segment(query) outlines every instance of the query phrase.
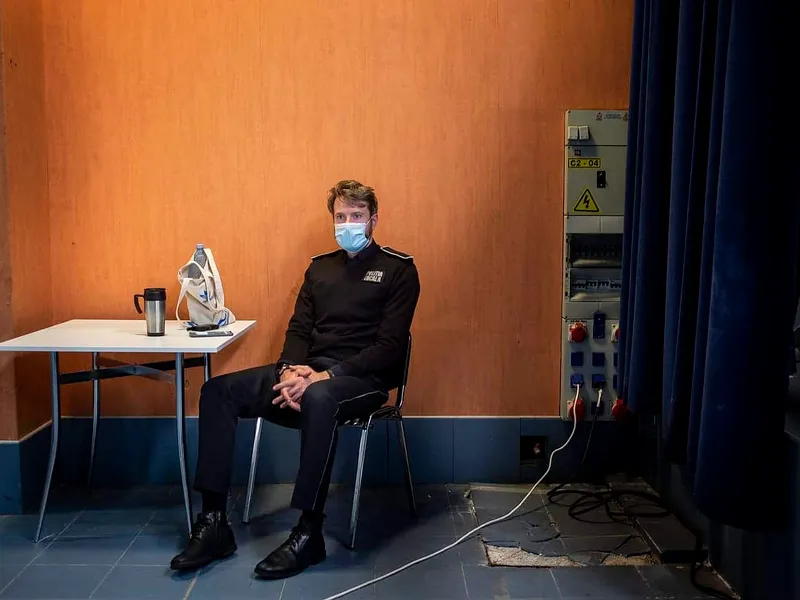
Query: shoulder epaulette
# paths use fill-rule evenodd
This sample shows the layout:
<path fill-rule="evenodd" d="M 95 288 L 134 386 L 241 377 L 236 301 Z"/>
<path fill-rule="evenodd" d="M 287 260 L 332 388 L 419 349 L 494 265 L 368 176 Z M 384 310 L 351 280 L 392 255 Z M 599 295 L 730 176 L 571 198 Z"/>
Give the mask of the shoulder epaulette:
<path fill-rule="evenodd" d="M 393 249 L 389 247 L 381 247 L 382 251 L 387 254 L 403 260 L 413 262 L 413 256 Z"/>
<path fill-rule="evenodd" d="M 312 261 L 329 256 L 332 256 L 338 253 L 341 250 L 335 250 L 314 256 L 310 257 Z"/>

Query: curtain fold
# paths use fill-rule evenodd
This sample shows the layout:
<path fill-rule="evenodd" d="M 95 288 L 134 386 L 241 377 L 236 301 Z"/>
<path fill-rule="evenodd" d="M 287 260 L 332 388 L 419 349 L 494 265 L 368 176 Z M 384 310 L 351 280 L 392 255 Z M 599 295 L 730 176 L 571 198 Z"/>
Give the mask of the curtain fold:
<path fill-rule="evenodd" d="M 638 4 L 635 16 L 642 21 L 636 24 L 634 46 L 639 42 L 640 61 L 634 58 L 633 67 L 639 66 L 638 79 L 632 83 L 629 113 L 628 164 L 626 188 L 625 220 L 627 240 L 623 252 L 623 294 L 621 300 L 622 337 L 633 347 L 648 348 L 646 352 L 623 352 L 623 396 L 633 411 L 651 413 L 660 411 L 660 394 L 662 371 L 660 358 L 663 341 L 663 327 L 652 327 L 653 323 L 663 323 L 665 286 L 664 273 L 667 229 L 661 225 L 668 219 L 672 115 L 675 81 L 675 59 L 678 6 L 669 0 L 654 0 Z"/>
<path fill-rule="evenodd" d="M 663 425 L 665 432 L 674 431 L 673 436 L 666 435 L 665 453 L 679 462 L 686 462 L 686 453 L 691 389 L 686 390 L 684 370 L 693 363 L 693 352 L 684 357 L 688 332 L 693 340 L 697 313 L 683 303 L 686 299 L 696 294 L 699 275 L 697 268 L 702 230 L 698 231 L 697 209 L 702 210 L 702 200 L 696 188 L 692 189 L 692 174 L 696 179 L 704 178 L 705 168 L 702 142 L 695 147 L 695 133 L 698 129 L 702 98 L 693 82 L 697 80 L 701 66 L 701 54 L 703 15 L 703 3 L 682 1 L 680 8 L 676 66 L 676 72 L 686 74 L 676 79 L 668 233 L 666 280 L 662 399 Z"/>

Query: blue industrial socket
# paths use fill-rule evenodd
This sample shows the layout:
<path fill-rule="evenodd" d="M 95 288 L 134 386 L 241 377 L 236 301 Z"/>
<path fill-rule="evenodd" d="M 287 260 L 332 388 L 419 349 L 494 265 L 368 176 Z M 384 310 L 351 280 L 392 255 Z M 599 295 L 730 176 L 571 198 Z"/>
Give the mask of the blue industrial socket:
<path fill-rule="evenodd" d="M 583 386 L 584 384 L 583 374 L 572 374 L 570 377 L 570 383 L 571 387 L 577 387 L 578 385 Z"/>
<path fill-rule="evenodd" d="M 584 362 L 584 356 L 583 352 L 571 352 L 571 366 L 574 367 L 583 366 Z"/>
<path fill-rule="evenodd" d="M 605 366 L 605 354 L 601 352 L 592 352 L 592 367 L 601 367 Z"/>
<path fill-rule="evenodd" d="M 592 374 L 592 387 L 595 389 L 604 388 L 606 384 L 606 378 L 604 374 Z"/>

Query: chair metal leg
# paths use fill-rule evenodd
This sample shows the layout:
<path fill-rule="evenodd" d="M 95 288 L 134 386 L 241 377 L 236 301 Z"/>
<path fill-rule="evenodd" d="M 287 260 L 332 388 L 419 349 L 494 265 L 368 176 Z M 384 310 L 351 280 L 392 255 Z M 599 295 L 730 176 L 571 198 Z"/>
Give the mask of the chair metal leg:
<path fill-rule="evenodd" d="M 369 432 L 371 428 L 372 421 L 371 417 L 363 428 L 361 434 L 356 476 L 354 487 L 354 492 L 351 513 L 349 536 L 349 548 L 354 550 L 356 537 L 360 503 L 360 499 L 364 466 L 366 454 Z"/>
<path fill-rule="evenodd" d="M 92 431 L 89 466 L 87 480 L 87 487 L 91 488 L 93 475 L 99 419 L 100 401 L 100 380 L 96 378 L 92 380 L 93 390 L 93 408 Z M 92 352 L 92 370 L 96 372 L 98 369 L 98 352 Z"/>
<path fill-rule="evenodd" d="M 192 512 L 191 493 L 189 489 L 186 450 L 187 443 L 185 425 L 185 382 L 184 355 L 177 352 L 175 366 L 176 406 L 176 423 L 178 451 L 180 466 L 179 464 L 187 522 L 189 533 L 192 529 Z"/>
<path fill-rule="evenodd" d="M 45 515 L 58 449 L 59 441 L 60 419 L 60 398 L 58 353 L 52 351 L 51 356 L 51 378 L 52 412 L 51 443 L 48 465 L 40 507 L 38 523 L 34 539 L 35 543 L 39 542 L 41 538 L 41 532 Z"/>
<path fill-rule="evenodd" d="M 256 473 L 257 469 L 260 440 L 262 429 L 263 419 L 259 417 L 256 422 L 253 449 L 252 449 L 250 469 L 248 479 L 244 511 L 242 522 L 246 524 L 250 523 L 251 510 L 254 491 Z"/>
<path fill-rule="evenodd" d="M 407 446 L 403 421 L 401 416 L 398 416 L 397 422 L 398 432 L 398 436 L 403 457 L 403 461 L 405 472 L 405 477 L 411 513 L 415 517 L 417 514 L 414 492 Z"/>

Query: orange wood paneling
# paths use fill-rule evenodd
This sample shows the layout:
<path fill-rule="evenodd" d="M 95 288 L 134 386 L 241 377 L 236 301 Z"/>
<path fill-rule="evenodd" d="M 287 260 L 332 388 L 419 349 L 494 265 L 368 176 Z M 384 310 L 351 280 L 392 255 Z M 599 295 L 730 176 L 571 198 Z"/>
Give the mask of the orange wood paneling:
<path fill-rule="evenodd" d="M 11 314 L 11 330 L 4 332 L 4 339 L 50 325 L 52 321 L 51 301 L 50 226 L 47 190 L 47 136 L 45 120 L 43 14 L 40 0 L 0 0 L 0 36 L 3 52 L 2 71 L 5 120 L 5 136 L 1 144 L 4 148 L 6 218 L 0 225 L 0 235 L 8 250 L 2 285 L 4 320 Z M 16 434 L 23 435 L 45 421 L 50 413 L 48 374 L 46 356 L 26 355 L 14 358 L 15 399 L 4 393 L 0 399 L 1 410 L 0 438 L 15 439 Z M 7 407 L 15 403 L 16 422 L 12 433 L 10 426 L 12 413 Z M 0 361 L 10 366 L 12 358 L 6 354 Z"/>
<path fill-rule="evenodd" d="M 352 0 L 259 2 L 196 0 L 121 2 L 44 0 L 47 152 L 50 211 L 53 318 L 94 317 L 135 318 L 130 295 L 146 286 L 167 285 L 173 303 L 177 294 L 176 272 L 201 240 L 216 252 L 231 307 L 240 318 L 258 318 L 258 329 L 218 361 L 217 370 L 239 369 L 275 359 L 297 287 L 310 255 L 334 248 L 330 222 L 324 206 L 325 190 L 341 178 L 357 178 L 376 187 L 382 205 L 378 241 L 416 255 L 423 291 L 414 327 L 416 340 L 407 413 L 421 415 L 557 415 L 560 345 L 563 113 L 567 108 L 619 108 L 627 105 L 632 19 L 632 0 L 465 0 L 457 6 L 436 0 Z M 145 381 L 104 382 L 105 414 L 173 414 L 168 386 Z M 73 389 L 64 397 L 67 413 L 87 414 L 89 386 Z M 200 379 L 191 376 L 190 413 L 195 411 Z M 86 366 L 87 357 L 74 357 L 65 367 Z"/>
<path fill-rule="evenodd" d="M 13 316 L 11 308 L 12 280 L 12 270 L 9 249 L 8 226 L 8 201 L 6 167 L 6 136 L 0 133 L 0 339 L 7 339 L 13 336 Z M 7 354 L 0 354 L 0 440 L 17 440 L 16 399 L 14 372 L 14 356 Z M 0 64 L 0 107 L 4 106 L 3 100 L 5 75 L 3 66 Z M 0 132 L 6 131 L 5 110 L 0 110 Z M 4 40 L 3 15 L 0 11 L 0 49 Z"/>

